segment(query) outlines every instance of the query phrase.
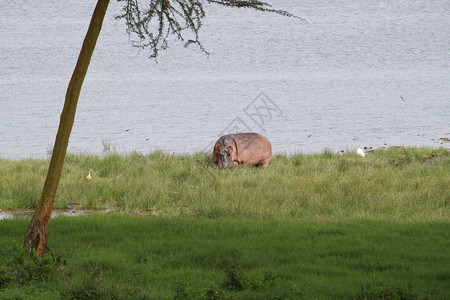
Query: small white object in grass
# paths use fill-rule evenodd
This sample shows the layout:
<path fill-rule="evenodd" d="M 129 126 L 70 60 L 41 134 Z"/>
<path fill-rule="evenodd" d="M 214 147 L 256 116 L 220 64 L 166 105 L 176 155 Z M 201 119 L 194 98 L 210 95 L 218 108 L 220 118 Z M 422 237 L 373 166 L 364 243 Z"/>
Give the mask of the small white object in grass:
<path fill-rule="evenodd" d="M 89 182 L 90 181 L 92 180 L 92 175 L 91 174 L 93 170 L 91 169 L 89 169 L 88 174 L 85 178 L 85 180 Z"/>
<path fill-rule="evenodd" d="M 357 150 L 357 154 L 363 157 L 365 157 L 366 156 L 364 152 L 361 148 L 358 148 Z"/>

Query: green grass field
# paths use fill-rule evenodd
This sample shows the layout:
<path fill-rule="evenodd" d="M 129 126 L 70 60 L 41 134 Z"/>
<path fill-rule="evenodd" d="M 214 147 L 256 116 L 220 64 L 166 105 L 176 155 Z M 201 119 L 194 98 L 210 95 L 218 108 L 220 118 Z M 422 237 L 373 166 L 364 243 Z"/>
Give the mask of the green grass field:
<path fill-rule="evenodd" d="M 157 152 L 149 154 L 68 155 L 55 207 L 111 208 L 116 213 L 74 217 L 59 217 L 51 221 L 49 232 L 49 246 L 58 258 L 57 267 L 65 258 L 67 265 L 63 270 L 57 269 L 48 254 L 41 259 L 32 260 L 19 250 L 29 219 L 0 220 L 0 299 L 450 299 L 450 225 L 449 218 L 450 182 L 450 155 L 446 149 L 411 148 L 393 148 L 370 153 L 364 158 L 351 153 L 337 155 L 330 152 L 309 155 L 275 156 L 268 169 L 243 167 L 229 170 L 214 169 L 207 154 L 179 156 Z M 46 160 L 29 160 L 15 161 L 0 159 L 0 208 L 4 210 L 35 207 L 39 199 L 48 164 Z M 83 179 L 91 167 L 94 171 L 92 180 L 89 184 Z"/>
<path fill-rule="evenodd" d="M 96 215 L 85 217 L 62 217 L 52 220 L 49 233 L 50 247 L 61 260 L 66 259 L 68 264 L 63 271 L 56 271 L 43 263 L 31 266 L 17 263 L 17 252 L 12 245 L 20 241 L 28 222 L 24 219 L 0 221 L 0 232 L 3 244 L 0 250 L 0 299 L 54 299 L 186 299 L 448 299 L 450 278 L 449 241 L 450 225 L 445 222 L 408 223 L 385 221 L 351 221 L 320 223 L 296 221 L 226 220 L 211 220 L 167 217 L 154 218 L 145 216 L 121 215 Z M 31 279 L 27 272 L 51 274 Z"/>

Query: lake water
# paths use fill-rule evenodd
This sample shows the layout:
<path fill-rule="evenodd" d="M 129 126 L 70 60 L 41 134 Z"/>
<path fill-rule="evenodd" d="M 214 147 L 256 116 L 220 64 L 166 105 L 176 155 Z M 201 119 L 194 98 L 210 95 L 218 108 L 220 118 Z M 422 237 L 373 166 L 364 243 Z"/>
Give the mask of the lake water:
<path fill-rule="evenodd" d="M 120 152 L 137 151 L 145 153 L 159 149 L 172 153 L 189 153 L 210 148 L 212 143 L 223 133 L 242 131 L 258 131 L 270 139 L 275 153 L 317 152 L 327 148 L 335 151 L 367 146 L 381 147 L 391 145 L 449 147 L 441 138 L 450 138 L 450 6 L 448 1 L 392 1 L 270 0 L 274 7 L 284 9 L 304 18 L 307 22 L 265 13 L 209 5 L 200 38 L 211 55 L 207 58 L 195 45 L 185 48 L 181 42 L 172 41 L 156 62 L 148 58 L 149 53 L 132 47 L 123 23 L 113 19 L 121 10 L 121 4 L 112 1 L 83 87 L 69 147 L 70 152 L 102 153 L 106 145 Z M 47 156 L 52 147 L 64 101 L 65 92 L 95 5 L 95 1 L 42 1 L 30 3 L 10 0 L 0 13 L 0 157 L 15 159 Z"/>

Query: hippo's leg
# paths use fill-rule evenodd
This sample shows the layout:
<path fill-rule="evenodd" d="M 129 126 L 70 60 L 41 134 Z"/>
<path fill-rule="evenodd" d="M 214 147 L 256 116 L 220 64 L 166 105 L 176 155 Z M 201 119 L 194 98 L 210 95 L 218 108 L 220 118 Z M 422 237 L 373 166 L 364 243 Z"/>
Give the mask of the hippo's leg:
<path fill-rule="evenodd" d="M 261 166 L 264 168 L 268 166 L 269 164 L 271 159 L 269 158 L 267 159 L 266 159 L 261 162 Z"/>

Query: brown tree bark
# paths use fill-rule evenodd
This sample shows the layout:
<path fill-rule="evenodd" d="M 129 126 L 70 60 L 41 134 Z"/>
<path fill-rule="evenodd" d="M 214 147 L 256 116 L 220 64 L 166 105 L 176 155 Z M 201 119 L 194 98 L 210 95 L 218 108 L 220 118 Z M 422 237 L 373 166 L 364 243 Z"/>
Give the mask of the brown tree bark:
<path fill-rule="evenodd" d="M 56 194 L 62 171 L 68 144 L 74 121 L 79 96 L 84 79 L 86 75 L 95 46 L 99 35 L 109 2 L 109 0 L 98 0 L 86 35 L 73 73 L 67 89 L 64 106 L 60 118 L 60 122 L 47 174 L 39 204 L 32 218 L 29 226 L 25 234 L 24 243 L 24 247 L 27 247 L 30 254 L 35 250 L 38 255 L 42 255 L 45 251 L 47 242 L 47 232 Z"/>

